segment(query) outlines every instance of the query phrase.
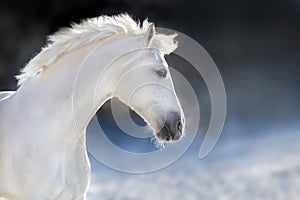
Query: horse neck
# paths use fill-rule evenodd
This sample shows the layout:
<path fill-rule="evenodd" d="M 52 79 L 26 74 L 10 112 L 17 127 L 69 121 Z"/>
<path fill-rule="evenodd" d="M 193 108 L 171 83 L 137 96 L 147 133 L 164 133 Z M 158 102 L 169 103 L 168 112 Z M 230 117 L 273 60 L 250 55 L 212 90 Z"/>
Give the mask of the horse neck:
<path fill-rule="evenodd" d="M 61 129 L 62 132 L 71 132 L 84 133 L 87 126 L 92 117 L 103 103 L 107 100 L 112 97 L 112 89 L 114 84 L 122 74 L 122 69 L 119 63 L 113 63 L 111 62 L 123 52 L 129 51 L 128 46 L 125 50 L 125 45 L 118 47 L 118 41 L 114 41 L 104 43 L 100 45 L 96 44 L 86 46 L 68 53 L 62 56 L 54 63 L 46 68 L 46 70 L 24 82 L 17 92 L 14 104 L 18 104 L 20 109 L 32 110 L 32 118 L 38 117 L 42 124 Z M 43 114 L 39 113 L 39 116 L 34 115 L 35 111 L 41 111 L 42 110 Z"/>

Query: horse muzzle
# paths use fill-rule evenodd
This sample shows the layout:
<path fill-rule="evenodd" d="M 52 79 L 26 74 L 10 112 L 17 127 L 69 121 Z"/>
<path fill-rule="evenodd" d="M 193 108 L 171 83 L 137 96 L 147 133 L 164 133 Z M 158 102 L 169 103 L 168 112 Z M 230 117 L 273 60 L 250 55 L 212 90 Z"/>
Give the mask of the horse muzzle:
<path fill-rule="evenodd" d="M 156 133 L 156 137 L 161 140 L 164 141 L 177 141 L 181 138 L 183 131 L 184 123 L 180 113 L 175 112 L 171 112 L 173 113 L 168 114 L 167 118 L 162 128 Z"/>

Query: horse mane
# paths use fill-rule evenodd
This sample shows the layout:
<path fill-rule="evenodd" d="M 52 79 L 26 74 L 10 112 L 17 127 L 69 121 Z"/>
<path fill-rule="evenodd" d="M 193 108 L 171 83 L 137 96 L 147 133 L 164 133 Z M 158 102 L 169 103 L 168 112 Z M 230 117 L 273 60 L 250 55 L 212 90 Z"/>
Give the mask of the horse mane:
<path fill-rule="evenodd" d="M 127 14 L 119 14 L 121 15 L 109 16 L 102 16 L 84 20 L 80 24 L 73 23 L 70 28 L 63 28 L 54 34 L 49 36 L 45 47 L 34 57 L 29 61 L 25 67 L 20 70 L 20 74 L 16 76 L 19 85 L 20 85 L 29 78 L 41 72 L 57 60 L 58 57 L 63 54 L 93 42 L 98 42 L 117 35 L 124 34 L 133 34 L 138 35 L 146 32 L 151 23 L 147 19 L 143 21 L 142 25 L 134 20 Z M 156 33 L 152 42 L 157 49 L 163 54 L 169 54 L 177 48 L 177 43 L 175 40 L 176 34 L 168 35 Z"/>

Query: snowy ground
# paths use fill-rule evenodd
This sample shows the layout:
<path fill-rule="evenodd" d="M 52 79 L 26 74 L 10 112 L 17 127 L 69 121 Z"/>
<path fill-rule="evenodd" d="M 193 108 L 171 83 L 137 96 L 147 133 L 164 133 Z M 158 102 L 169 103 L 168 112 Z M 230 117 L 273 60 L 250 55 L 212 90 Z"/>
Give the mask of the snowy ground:
<path fill-rule="evenodd" d="M 156 172 L 145 174 L 137 175 L 122 173 L 105 167 L 96 160 L 92 158 L 92 181 L 88 195 L 88 200 L 110 199 L 117 200 L 170 200 L 191 200 L 195 199 L 216 200 L 230 200 L 234 199 L 253 200 L 300 200 L 300 129 L 287 131 L 279 130 L 273 131 L 263 134 L 257 134 L 250 137 L 233 135 L 231 136 L 222 137 L 216 147 L 210 155 L 203 160 L 199 160 L 197 157 L 200 140 L 196 140 L 191 148 L 179 160 L 169 167 Z"/>

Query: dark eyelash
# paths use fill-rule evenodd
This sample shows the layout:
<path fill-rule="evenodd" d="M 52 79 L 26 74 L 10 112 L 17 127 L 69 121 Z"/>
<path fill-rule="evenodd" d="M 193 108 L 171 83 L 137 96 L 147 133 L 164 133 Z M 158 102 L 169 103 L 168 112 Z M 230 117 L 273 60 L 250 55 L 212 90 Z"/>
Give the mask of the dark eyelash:
<path fill-rule="evenodd" d="M 157 70 L 156 73 L 161 77 L 165 78 L 167 75 L 167 70 L 165 69 L 159 69 L 161 70 Z"/>

